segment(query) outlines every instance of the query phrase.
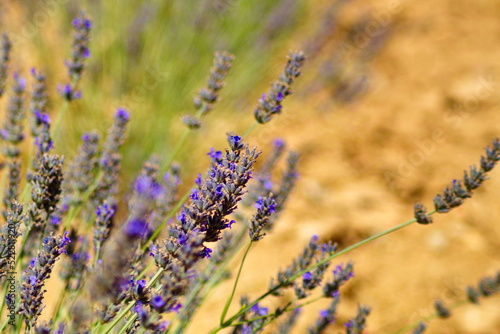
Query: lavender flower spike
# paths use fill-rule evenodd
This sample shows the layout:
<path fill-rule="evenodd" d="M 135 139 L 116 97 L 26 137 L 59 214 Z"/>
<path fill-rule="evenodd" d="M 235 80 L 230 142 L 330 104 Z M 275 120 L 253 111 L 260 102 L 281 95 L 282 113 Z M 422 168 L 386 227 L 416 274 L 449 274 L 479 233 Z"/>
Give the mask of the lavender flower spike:
<path fill-rule="evenodd" d="M 232 65 L 234 58 L 234 56 L 226 52 L 216 52 L 215 54 L 213 66 L 209 76 L 207 79 L 207 86 L 199 91 L 194 100 L 194 104 L 197 110 L 200 110 L 202 113 L 206 113 L 212 109 L 214 103 L 219 100 L 218 93 L 224 86 L 224 80 L 228 73 Z"/>
<path fill-rule="evenodd" d="M 40 129 L 43 125 L 43 123 L 48 123 L 47 119 L 48 117 L 46 108 L 47 104 L 46 79 L 45 75 L 39 72 L 37 72 L 35 68 L 32 68 L 31 71 L 34 81 L 32 89 L 33 90 L 29 106 L 30 114 L 31 133 L 33 137 L 38 137 L 40 133 Z"/>
<path fill-rule="evenodd" d="M 85 60 L 90 57 L 89 43 L 90 41 L 90 32 L 92 25 L 90 20 L 83 11 L 73 20 L 72 24 L 74 29 L 71 59 L 66 62 L 68 69 L 69 76 L 72 82 L 76 81 L 80 78 L 85 67 Z"/>
<path fill-rule="evenodd" d="M 315 322 L 314 326 L 308 327 L 308 334 L 317 334 L 324 333 L 329 325 L 335 321 L 336 311 L 337 313 L 337 307 L 340 300 L 340 293 L 336 292 L 328 308 L 320 311 L 320 315 Z"/>
<path fill-rule="evenodd" d="M 371 310 L 370 309 L 369 307 L 365 306 L 358 306 L 358 312 L 355 318 L 351 319 L 345 324 L 346 330 L 346 334 L 361 334 L 366 325 L 366 318 L 369 314 Z"/>
<path fill-rule="evenodd" d="M 281 113 L 282 107 L 282 102 L 285 97 L 292 94 L 291 86 L 295 80 L 301 73 L 301 69 L 305 61 L 305 57 L 301 51 L 291 51 L 284 71 L 280 76 L 278 81 L 273 82 L 267 95 L 263 94 L 254 112 L 255 117 L 258 122 L 263 124 L 269 122 L 275 114 Z"/>
<path fill-rule="evenodd" d="M 28 329 L 35 326 L 38 318 L 44 306 L 42 303 L 45 290 L 43 289 L 45 282 L 50 276 L 55 263 L 61 254 L 65 252 L 65 248 L 70 241 L 67 231 L 62 237 L 51 235 L 43 240 L 42 248 L 34 259 L 30 263 L 28 267 L 24 272 L 22 276 L 22 283 L 20 291 L 20 300 L 19 313 L 24 316 L 24 320 Z"/>
<path fill-rule="evenodd" d="M 8 63 L 9 65 L 11 46 L 12 46 L 7 34 L 4 33 L 1 37 L 0 46 L 0 97 L 2 96 L 5 90 L 6 82 L 8 74 Z"/>
<path fill-rule="evenodd" d="M 257 213 L 252 219 L 249 230 L 250 239 L 253 241 L 258 241 L 266 234 L 262 232 L 266 227 L 269 223 L 269 219 L 272 214 L 276 211 L 276 202 L 272 194 L 268 197 L 259 197 L 259 199 L 254 206 L 257 208 Z"/>
<path fill-rule="evenodd" d="M 188 115 L 184 116 L 182 120 L 189 129 L 197 129 L 201 127 L 201 123 L 199 119 L 200 116 L 207 113 L 212 110 L 214 105 L 219 99 L 219 92 L 224 86 L 224 81 L 232 65 L 234 58 L 234 56 L 226 52 L 216 52 L 215 54 L 213 66 L 207 79 L 207 85 L 198 92 L 194 99 L 194 105 L 198 112 L 196 116 Z"/>
<path fill-rule="evenodd" d="M 458 180 L 454 180 L 451 185 L 446 187 L 443 193 L 435 196 L 434 200 L 435 210 L 439 213 L 445 213 L 456 207 L 460 206 L 464 201 L 466 199 L 471 197 L 472 191 L 479 187 L 487 178 L 486 174 L 492 170 L 500 159 L 500 141 L 497 137 L 493 142 L 491 146 L 486 148 L 485 156 L 481 156 L 479 168 L 475 166 L 471 166 L 469 171 L 464 171 L 464 176 L 462 181 Z"/>
<path fill-rule="evenodd" d="M 4 150 L 5 155 L 12 158 L 19 156 L 21 150 L 16 146 L 24 139 L 23 126 L 23 121 L 25 116 L 24 109 L 24 95 L 26 88 L 26 80 L 15 73 L 13 77 L 14 81 L 14 84 L 12 88 L 13 93 L 9 101 L 7 109 L 7 114 L 4 120 L 3 128 L 0 132 L 1 137 L 6 143 Z"/>

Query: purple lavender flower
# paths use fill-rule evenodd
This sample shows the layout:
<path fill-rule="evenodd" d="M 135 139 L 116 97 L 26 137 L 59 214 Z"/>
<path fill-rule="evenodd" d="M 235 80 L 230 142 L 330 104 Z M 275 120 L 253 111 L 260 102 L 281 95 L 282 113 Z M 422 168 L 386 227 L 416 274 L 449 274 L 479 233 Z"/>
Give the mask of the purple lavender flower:
<path fill-rule="evenodd" d="M 102 153 L 100 162 L 101 166 L 105 165 L 110 156 L 118 152 L 125 139 L 125 133 L 127 124 L 130 118 L 129 113 L 124 109 L 120 108 L 115 112 L 114 122 L 111 128 L 109 129 L 105 144 L 104 145 L 104 149 Z"/>
<path fill-rule="evenodd" d="M 334 293 L 338 292 L 339 288 L 344 284 L 351 278 L 354 277 L 353 268 L 353 263 L 348 263 L 347 265 L 341 264 L 337 265 L 333 272 L 333 280 L 324 285 L 323 290 L 323 295 L 326 297 L 331 297 Z"/>
<path fill-rule="evenodd" d="M 79 99 L 83 96 L 82 95 L 81 91 L 77 90 L 69 84 L 65 84 L 64 86 L 62 85 L 58 85 L 58 89 L 57 89 L 60 95 L 69 102 L 70 102 L 74 100 Z"/>
<path fill-rule="evenodd" d="M 196 278 L 191 269 L 200 261 L 208 256 L 211 250 L 204 246 L 204 242 L 211 242 L 219 240 L 222 231 L 230 227 L 233 222 L 226 217 L 235 211 L 251 175 L 253 165 L 259 154 L 255 149 L 251 150 L 238 144 L 237 146 L 233 145 L 228 149 L 219 162 L 212 160 L 212 164 L 201 183 L 193 190 L 190 198 L 183 208 L 177 222 L 170 225 L 168 230 L 169 236 L 159 244 L 152 247 L 151 254 L 154 258 L 157 265 L 169 274 L 164 276 L 161 280 L 163 287 L 161 295 L 166 306 L 161 309 L 171 310 Z"/>
<path fill-rule="evenodd" d="M 355 318 L 351 319 L 345 324 L 346 330 L 346 334 L 355 334 L 362 333 L 366 325 L 366 319 L 370 312 L 371 311 L 369 307 L 365 306 L 358 306 L 358 310 L 357 314 Z"/>
<path fill-rule="evenodd" d="M 46 108 L 47 102 L 46 81 L 46 77 L 42 73 L 38 72 L 33 67 L 30 71 L 33 77 L 34 81 L 32 89 L 33 90 L 31 98 L 29 107 L 31 118 L 30 122 L 31 124 L 31 133 L 33 137 L 38 137 L 40 134 L 40 127 L 44 124 L 48 124 L 49 121 Z"/>
<path fill-rule="evenodd" d="M 297 273 L 304 270 L 313 264 L 314 261 L 319 259 L 317 255 L 321 251 L 321 247 L 318 241 L 318 236 L 313 236 L 306 247 L 304 248 L 302 252 L 297 258 L 293 260 L 291 265 L 284 269 L 279 271 L 276 279 L 271 279 L 270 286 L 270 290 L 273 290 L 273 295 L 281 295 L 283 289 L 293 287 L 296 285 L 292 279 Z M 297 289 L 296 292 L 300 293 L 301 297 L 303 297 L 303 291 Z"/>
<path fill-rule="evenodd" d="M 164 333 L 167 329 L 169 325 L 169 321 L 163 321 L 157 316 L 150 312 L 148 312 L 142 303 L 138 302 L 134 307 L 133 310 L 138 316 L 138 321 L 141 326 L 142 327 L 151 331 L 154 333 Z"/>
<path fill-rule="evenodd" d="M 6 210 L 12 209 L 12 203 L 18 200 L 19 193 L 19 189 L 21 178 L 21 164 L 19 159 L 13 159 L 7 163 L 8 169 L 8 183 L 4 195 L 3 202 Z M 7 211 L 2 211 L 4 218 L 6 218 Z"/>
<path fill-rule="evenodd" d="M 270 121 L 275 114 L 281 113 L 282 108 L 281 104 L 285 97 L 292 94 L 291 87 L 292 84 L 301 73 L 301 69 L 305 60 L 304 54 L 300 51 L 291 52 L 284 70 L 284 73 L 280 75 L 279 80 L 272 83 L 270 91 L 262 96 L 254 112 L 256 120 L 260 123 L 266 123 Z"/>
<path fill-rule="evenodd" d="M 197 110 L 198 110 L 202 113 L 206 113 L 212 109 L 214 104 L 219 99 L 218 94 L 224 85 L 224 81 L 232 65 L 234 58 L 234 56 L 226 52 L 216 52 L 215 54 L 213 66 L 209 76 L 207 79 L 207 87 L 200 90 L 194 100 L 194 104 Z"/>
<path fill-rule="evenodd" d="M 87 239 L 83 236 L 78 237 L 75 230 L 70 233 L 70 238 L 75 241 L 70 244 L 67 248 L 67 255 L 69 256 L 64 259 L 60 276 L 65 281 L 65 288 L 69 291 L 78 291 L 83 286 L 83 279 L 88 268 L 88 264 L 90 257 L 88 250 L 89 245 Z"/>
<path fill-rule="evenodd" d="M 148 230 L 148 225 L 146 221 L 141 219 L 134 219 L 130 221 L 129 221 L 126 226 L 124 230 L 124 232 L 128 237 L 132 239 L 136 239 L 144 237 L 146 233 Z"/>
<path fill-rule="evenodd" d="M 23 212 L 23 206 L 16 202 L 12 202 L 9 208 L 4 215 L 6 220 L 6 224 L 2 228 L 0 236 L 0 279 L 5 278 L 8 272 L 13 271 L 10 267 L 10 257 L 12 253 L 12 249 L 15 249 L 17 240 L 20 235 L 20 224 L 26 219 L 26 215 Z"/>
<path fill-rule="evenodd" d="M 35 326 L 38 318 L 44 306 L 43 299 L 45 290 L 43 288 L 46 280 L 50 277 L 54 264 L 62 253 L 65 253 L 65 249 L 70 241 L 67 231 L 62 237 L 51 235 L 44 239 L 42 248 L 29 266 L 23 273 L 20 294 L 21 299 L 19 309 L 19 313 L 24 316 L 25 323 L 28 329 Z"/>
<path fill-rule="evenodd" d="M 333 300 L 330 303 L 328 308 L 320 311 L 320 315 L 315 322 L 314 326 L 308 327 L 308 334 L 316 334 L 325 333 L 327 328 L 330 324 L 334 323 L 338 304 L 340 300 L 340 296 L 338 292 L 333 296 Z"/>
<path fill-rule="evenodd" d="M 115 214 L 116 208 L 110 205 L 105 201 L 102 205 L 98 206 L 96 212 L 96 219 L 94 227 L 94 235 L 93 242 L 94 240 L 95 257 L 100 259 L 101 252 L 100 251 L 103 244 L 108 238 L 111 228 L 113 224 L 113 218 Z"/>
<path fill-rule="evenodd" d="M 486 174 L 493 169 L 500 159 L 500 142 L 498 138 L 495 138 L 491 146 L 485 149 L 486 155 L 481 157 L 480 162 L 480 167 L 471 166 L 468 173 L 466 170 L 464 173 L 463 182 L 458 180 L 454 180 L 451 186 L 447 186 L 442 194 L 436 195 L 434 199 L 435 210 L 440 213 L 444 213 L 449 212 L 452 208 L 460 206 L 467 198 L 471 197 L 472 191 L 479 187 L 486 179 Z"/>
<path fill-rule="evenodd" d="M 72 24 L 74 28 L 72 51 L 71 59 L 66 62 L 68 69 L 69 76 L 72 82 L 75 82 L 79 80 L 85 67 L 85 60 L 90 57 L 89 43 L 90 41 L 90 32 L 92 25 L 90 19 L 86 16 L 84 12 L 80 12 L 78 16 L 73 20 Z"/>
<path fill-rule="evenodd" d="M 14 158 L 20 155 L 20 150 L 18 147 L 19 143 L 24 139 L 23 126 L 23 121 L 25 116 L 24 107 L 24 95 L 26 87 L 26 81 L 16 73 L 13 76 L 14 84 L 12 88 L 13 93 L 10 97 L 7 109 L 7 114 L 4 120 L 3 127 L 1 134 L 2 139 L 6 142 L 4 148 L 4 153 L 7 157 Z"/>
<path fill-rule="evenodd" d="M 255 205 L 257 212 L 252 219 L 250 223 L 249 232 L 250 239 L 253 241 L 257 241 L 261 239 L 265 235 L 262 231 L 266 229 L 269 222 L 271 216 L 276 210 L 276 202 L 273 196 L 271 194 L 270 197 L 259 197 L 259 198 Z"/>

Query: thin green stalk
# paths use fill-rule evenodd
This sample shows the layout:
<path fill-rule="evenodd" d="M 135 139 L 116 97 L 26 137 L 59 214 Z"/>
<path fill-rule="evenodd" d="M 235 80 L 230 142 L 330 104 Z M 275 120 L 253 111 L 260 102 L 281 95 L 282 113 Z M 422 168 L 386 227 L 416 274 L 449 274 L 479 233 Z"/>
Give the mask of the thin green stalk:
<path fill-rule="evenodd" d="M 58 139 L 59 130 L 64 116 L 69 107 L 69 101 L 65 99 L 62 106 L 60 111 L 58 115 L 54 124 L 54 129 L 52 133 L 54 140 Z"/>
<path fill-rule="evenodd" d="M 382 237 L 396 231 L 406 227 L 416 222 L 415 217 L 413 219 L 381 232 L 361 241 L 342 250 L 320 261 L 297 273 L 293 276 L 283 283 L 288 283 L 293 281 L 307 272 L 313 270 L 319 266 L 332 260 L 346 253 L 362 246 L 372 241 Z M 240 316 L 246 312 L 252 307 L 266 297 L 270 295 L 279 289 L 280 289 L 281 285 L 268 291 L 256 299 L 255 301 L 241 309 L 232 317 L 218 326 L 218 327 L 211 331 L 210 334 L 218 333 L 221 329 L 231 326 L 234 321 Z M 427 213 L 427 215 L 433 215 L 436 211 L 434 210 Z"/>
<path fill-rule="evenodd" d="M 181 136 L 177 141 L 176 145 L 166 161 L 160 170 L 165 171 L 169 168 L 175 159 L 177 155 L 180 151 L 187 139 L 189 134 L 192 130 L 186 126 L 186 127 L 181 135 Z M 202 111 L 205 107 L 205 103 L 203 102 L 201 107 L 196 111 L 195 117 L 198 121 L 200 119 L 202 115 Z"/>
<path fill-rule="evenodd" d="M 245 138 L 250 135 L 252 131 L 256 128 L 259 123 L 256 121 L 254 121 L 252 125 L 248 127 L 246 131 L 243 133 L 242 137 Z"/>
<path fill-rule="evenodd" d="M 67 294 L 67 290 L 68 288 L 69 282 L 66 282 L 65 286 L 63 290 L 59 295 L 59 297 L 55 306 L 52 317 L 53 321 L 53 323 L 54 329 L 53 327 L 54 330 L 58 319 L 60 315 L 61 307 L 62 303 L 65 298 Z"/>
<path fill-rule="evenodd" d="M 188 137 L 188 136 L 191 131 L 190 129 L 186 127 L 182 133 L 173 150 L 169 157 L 164 163 L 164 164 L 161 169 L 162 171 L 166 171 L 170 166 L 180 151 L 185 142 Z"/>
<path fill-rule="evenodd" d="M 94 181 L 83 195 L 81 201 L 75 206 L 71 208 L 65 221 L 63 230 L 68 230 L 72 223 L 74 219 L 78 216 L 80 212 L 83 208 L 84 203 L 85 204 L 92 194 L 97 188 L 103 176 L 103 174 L 102 170 L 100 170 Z"/>
<path fill-rule="evenodd" d="M 223 311 L 221 315 L 220 322 L 222 324 L 224 323 L 224 319 L 227 313 L 235 293 L 237 285 L 239 281 L 244 263 L 254 241 L 250 241 L 245 251 L 241 262 L 238 271 L 231 293 L 224 307 Z"/>

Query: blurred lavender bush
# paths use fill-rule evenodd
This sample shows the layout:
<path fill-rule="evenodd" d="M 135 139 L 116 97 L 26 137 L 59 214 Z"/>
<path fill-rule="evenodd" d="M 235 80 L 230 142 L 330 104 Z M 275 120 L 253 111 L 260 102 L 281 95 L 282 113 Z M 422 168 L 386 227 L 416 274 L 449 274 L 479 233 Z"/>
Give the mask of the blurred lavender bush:
<path fill-rule="evenodd" d="M 282 72 L 257 102 L 254 110 L 255 122 L 241 135 L 229 132 L 225 149 L 210 148 L 204 158 L 210 163 L 206 173 L 199 174 L 189 192 L 180 193 L 181 169 L 175 162 L 188 147 L 190 136 L 205 128 L 204 116 L 218 105 L 228 75 L 237 60 L 228 52 L 217 52 L 204 87 L 195 95 L 193 112 L 183 117 L 185 129 L 166 153 L 161 150 L 142 163 L 142 169 L 123 196 L 122 161 L 129 124 L 137 122 L 127 108 L 118 108 L 105 137 L 93 131 L 81 135 L 80 146 L 69 160 L 56 152 L 69 135 L 64 118 L 68 109 L 87 96 L 95 104 L 94 91 L 85 84 L 85 74 L 97 81 L 99 71 L 92 68 L 89 58 L 100 57 L 112 60 L 114 45 L 94 56 L 89 39 L 96 24 L 82 11 L 74 18 L 72 50 L 65 62 L 68 76 L 58 87 L 61 108 L 52 123 L 49 98 L 59 99 L 50 95 L 44 71 L 39 68 L 30 70 L 31 80 L 26 80 L 12 65 L 13 48 L 22 39 L 2 35 L 0 49 L 0 93 L 7 101 L 2 129 L 4 165 L 2 174 L 3 226 L 0 238 L 0 277 L 2 281 L 1 328 L 4 333 L 181 333 L 188 329 L 194 315 L 205 301 L 212 288 L 230 278 L 235 284 L 220 309 L 220 322 L 205 332 L 214 333 L 228 329 L 231 333 L 291 333 L 302 308 L 314 302 L 326 300 L 327 306 L 310 325 L 307 333 L 327 333 L 337 321 L 336 312 L 342 296 L 342 286 L 354 278 L 354 264 L 341 263 L 329 268 L 333 259 L 378 238 L 414 223 L 431 224 L 434 213 L 445 213 L 460 205 L 481 185 L 500 159 L 500 143 L 496 139 L 487 149 L 478 166 L 471 166 L 461 181 L 456 180 L 434 199 L 435 210 L 428 211 L 420 202 L 415 205 L 415 218 L 340 250 L 332 243 L 313 236 L 288 266 L 281 268 L 259 297 L 239 296 L 239 309 L 230 311 L 247 254 L 277 223 L 298 178 L 298 153 L 289 150 L 282 140 L 275 140 L 268 152 L 249 145 L 247 139 L 257 126 L 268 123 L 283 112 L 283 102 L 292 92 L 296 79 L 301 76 L 306 57 L 302 51 L 291 51 Z M 128 48 L 126 61 L 144 61 L 141 45 L 147 44 L 146 22 L 155 11 L 166 10 L 173 19 L 183 10 L 183 6 L 154 4 L 160 7 L 139 6 L 138 2 L 132 6 L 137 14 L 132 22 L 130 38 L 122 40 Z M 266 25 L 258 25 L 268 34 L 256 34 L 252 44 L 269 46 L 282 26 L 287 28 L 298 1 L 275 1 L 258 10 L 272 12 Z M 231 1 L 206 1 L 191 24 L 200 31 L 231 23 L 226 13 L 243 9 Z M 500 280 L 498 276 L 483 278 L 477 286 L 467 288 L 465 301 L 475 303 L 498 292 Z M 342 325 L 347 333 L 361 333 L 367 325 L 371 307 L 360 305 L 356 314 Z M 436 313 L 407 328 L 421 334 L 432 317 L 450 317 L 452 309 L 463 303 L 447 306 L 437 300 Z M 167 33 L 178 39 L 197 39 L 195 45 L 208 45 L 196 35 L 184 36 L 182 31 L 172 30 Z M 212 22 L 202 13 L 212 10 L 223 16 Z M 279 162 L 284 157 L 286 162 L 281 178 L 276 180 Z M 243 256 L 236 269 L 230 267 L 231 261 L 241 252 Z M 270 296 L 279 297 L 280 303 L 269 303 Z M 59 286 L 47 284 L 57 276 Z M 311 53 L 321 46 L 309 45 Z M 149 155 L 157 145 L 144 150 Z M 110 9 L 102 3 L 102 14 Z M 377 40 L 368 52 L 376 51 Z M 257 167 L 262 154 L 267 157 Z M 228 49 L 238 49 L 233 43 Z"/>

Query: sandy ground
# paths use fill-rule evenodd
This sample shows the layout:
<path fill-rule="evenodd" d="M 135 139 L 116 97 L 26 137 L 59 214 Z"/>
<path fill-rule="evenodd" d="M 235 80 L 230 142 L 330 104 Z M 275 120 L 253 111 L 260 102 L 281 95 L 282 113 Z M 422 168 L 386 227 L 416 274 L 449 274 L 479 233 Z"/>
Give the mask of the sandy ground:
<path fill-rule="evenodd" d="M 270 130 L 262 129 L 258 137 L 264 142 L 273 135 L 282 136 L 302 152 L 301 179 L 287 211 L 273 235 L 266 238 L 252 253 L 245 271 L 241 290 L 256 295 L 264 289 L 277 268 L 286 265 L 313 233 L 335 241 L 343 248 L 363 238 L 412 218 L 412 206 L 418 199 L 432 209 L 432 198 L 454 179 L 462 177 L 463 170 L 478 162 L 483 150 L 499 132 L 500 78 L 500 37 L 499 4 L 494 1 L 458 1 L 380 1 L 372 1 L 374 18 L 385 15 L 393 26 L 388 44 L 374 60 L 371 76 L 371 91 L 362 99 L 345 107 L 332 102 L 328 90 L 323 90 L 305 100 L 288 102 L 285 113 Z M 440 298 L 448 302 L 463 298 L 464 288 L 487 275 L 493 275 L 500 267 L 499 189 L 500 173 L 494 170 L 490 179 L 463 206 L 443 215 L 435 215 L 435 223 L 429 226 L 413 225 L 339 258 L 339 262 L 354 261 L 356 277 L 344 290 L 338 320 L 341 324 L 354 314 L 358 303 L 371 305 L 372 309 L 366 333 L 390 333 L 431 313 L 434 300 Z M 450 320 L 435 320 L 430 323 L 428 333 L 500 333 L 500 302 L 498 297 L 481 302 L 481 307 L 467 305 L 457 310 Z M 304 333 L 306 324 L 312 320 L 320 306 L 313 306 L 314 311 L 306 312 L 296 333 Z M 194 334 L 215 324 L 210 317 L 200 316 Z M 316 80 L 309 77 L 305 68 L 304 86 Z M 365 10 L 368 1 L 360 1 L 357 10 Z M 204 315 L 215 305 L 209 303 Z M 329 332 L 345 331 L 341 328 Z"/>

